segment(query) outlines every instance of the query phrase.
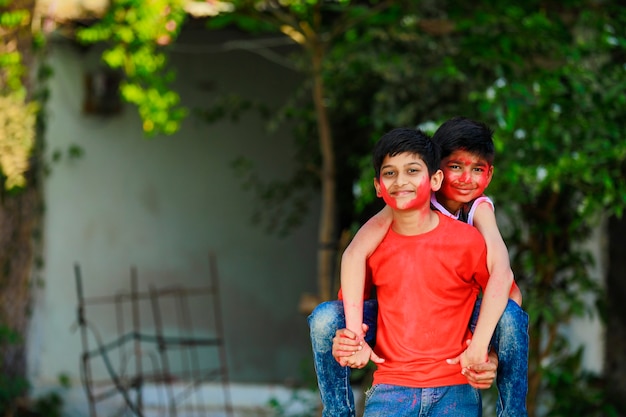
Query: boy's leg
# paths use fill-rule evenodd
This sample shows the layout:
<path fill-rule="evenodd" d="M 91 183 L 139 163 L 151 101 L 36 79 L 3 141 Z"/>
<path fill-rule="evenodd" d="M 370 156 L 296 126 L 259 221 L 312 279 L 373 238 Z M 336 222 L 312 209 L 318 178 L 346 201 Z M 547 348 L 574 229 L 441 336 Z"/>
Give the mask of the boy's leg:
<path fill-rule="evenodd" d="M 515 301 L 509 300 L 506 308 L 498 323 L 494 335 L 493 346 L 498 355 L 499 363 L 496 381 L 499 393 L 499 401 L 496 408 L 498 417 L 527 417 L 526 400 L 528 388 L 528 358 L 529 340 L 528 329 L 529 321 L 528 315 Z"/>
<path fill-rule="evenodd" d="M 492 347 L 498 355 L 498 365 L 496 383 L 498 390 L 498 401 L 496 405 L 497 417 L 527 417 L 526 401 L 528 386 L 528 350 L 529 346 L 528 325 L 528 315 L 518 304 L 510 299 L 496 327 L 492 341 Z M 477 299 L 469 329 L 474 330 L 480 308 L 481 300 Z"/>
<path fill-rule="evenodd" d="M 350 383 L 350 368 L 341 366 L 332 355 L 332 343 L 336 331 L 345 327 L 345 319 L 342 301 L 328 301 L 317 306 L 308 318 L 315 367 L 323 408 L 323 417 L 355 417 L 354 397 Z M 369 327 L 365 339 L 372 347 L 376 330 L 377 305 L 376 300 L 365 300 L 363 309 L 364 321 Z"/>

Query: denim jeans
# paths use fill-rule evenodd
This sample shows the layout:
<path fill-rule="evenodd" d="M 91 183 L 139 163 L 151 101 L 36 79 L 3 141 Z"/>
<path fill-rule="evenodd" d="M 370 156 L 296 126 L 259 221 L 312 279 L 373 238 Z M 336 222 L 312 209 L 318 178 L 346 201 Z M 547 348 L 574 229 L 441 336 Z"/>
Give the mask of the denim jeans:
<path fill-rule="evenodd" d="M 480 391 L 467 384 L 429 388 L 415 388 L 383 384 L 379 384 L 372 387 L 366 394 L 366 403 L 364 417 L 432 417 L 443 416 L 466 417 L 480 417 L 482 413 L 482 407 Z"/>
<path fill-rule="evenodd" d="M 496 407 L 498 417 L 527 417 L 526 400 L 528 381 L 528 315 L 514 302 L 510 300 L 495 330 L 491 346 L 498 353 L 499 361 L 496 383 L 499 395 Z M 345 328 L 345 319 L 342 301 L 328 301 L 317 306 L 308 318 L 314 361 L 323 408 L 323 417 L 355 417 L 354 399 L 350 384 L 350 367 L 341 367 L 332 355 L 332 340 L 337 329 Z M 364 323 L 370 327 L 364 339 L 373 347 L 375 340 L 377 312 L 377 300 L 366 300 L 363 307 Z M 469 328 L 473 331 L 478 315 L 480 304 L 480 298 L 476 304 Z"/>
<path fill-rule="evenodd" d="M 528 329 L 529 321 L 528 314 L 518 305 L 513 301 L 509 299 L 506 308 L 497 325 L 492 338 L 491 346 L 498 355 L 499 364 L 497 372 L 496 383 L 498 390 L 498 400 L 496 404 L 496 416 L 501 417 L 527 417 L 526 401 L 528 386 L 528 356 L 529 340 Z M 474 330 L 480 307 L 481 299 L 478 299 L 470 323 L 470 330 Z"/>
<path fill-rule="evenodd" d="M 317 306 L 308 318 L 315 370 L 317 375 L 318 385 L 323 406 L 322 417 L 355 417 L 355 406 L 352 389 L 350 383 L 351 367 L 343 367 L 332 357 L 332 345 L 336 330 L 345 328 L 345 319 L 342 301 L 328 301 Z M 365 300 L 363 309 L 364 323 L 370 326 L 364 338 L 369 345 L 373 346 L 375 341 L 377 313 L 377 300 Z"/>

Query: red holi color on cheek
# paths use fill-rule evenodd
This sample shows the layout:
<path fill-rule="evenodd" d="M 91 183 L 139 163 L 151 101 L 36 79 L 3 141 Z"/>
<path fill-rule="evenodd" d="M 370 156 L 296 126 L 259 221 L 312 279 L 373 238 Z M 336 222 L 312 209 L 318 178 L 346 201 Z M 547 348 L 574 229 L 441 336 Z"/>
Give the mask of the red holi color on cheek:
<path fill-rule="evenodd" d="M 480 193 L 481 194 L 482 194 L 488 185 L 488 172 L 486 171 L 482 173 L 482 174 L 478 180 L 477 183 Z"/>
<path fill-rule="evenodd" d="M 469 172 L 465 171 L 461 172 L 456 172 L 449 170 L 444 170 L 444 180 L 441 187 L 440 192 L 450 198 L 455 199 L 459 192 L 456 187 L 464 188 L 473 184 L 472 190 L 473 190 L 474 199 L 482 194 L 489 184 L 489 172 L 485 171 L 478 175 L 476 173 L 473 175 Z M 457 197 L 465 199 L 467 197 Z"/>
<path fill-rule="evenodd" d="M 450 182 L 446 181 L 445 180 L 440 189 L 440 191 L 441 193 L 447 196 L 455 195 L 453 187 L 450 186 Z"/>
<path fill-rule="evenodd" d="M 401 207 L 399 207 L 396 199 L 391 196 L 381 178 L 379 181 L 381 195 L 383 199 L 387 205 L 394 209 L 413 209 L 419 207 L 422 202 L 423 202 L 424 198 L 429 201 L 430 197 L 430 183 L 428 179 L 424 180 L 419 186 L 416 193 L 416 196 Z"/>
<path fill-rule="evenodd" d="M 397 204 L 396 200 L 392 198 L 388 192 L 384 183 L 381 178 L 379 181 L 381 195 L 386 204 L 390 206 L 391 208 L 396 209 L 397 209 Z"/>

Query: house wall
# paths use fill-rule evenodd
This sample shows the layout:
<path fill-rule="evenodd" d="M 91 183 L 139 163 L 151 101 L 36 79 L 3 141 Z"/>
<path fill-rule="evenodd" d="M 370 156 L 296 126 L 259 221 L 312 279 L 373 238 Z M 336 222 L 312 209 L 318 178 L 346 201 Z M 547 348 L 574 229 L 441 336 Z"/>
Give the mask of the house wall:
<path fill-rule="evenodd" d="M 604 352 L 605 346 L 605 327 L 597 313 L 593 317 L 586 316 L 572 320 L 572 324 L 567 334 L 575 348 L 583 347 L 582 365 L 588 370 L 598 374 L 602 374 L 605 358 Z M 600 284 L 604 290 L 606 287 L 605 283 L 609 263 L 608 254 L 608 237 L 607 228 L 608 220 L 604 218 L 599 220 L 584 248 L 589 251 L 595 260 L 595 264 L 590 267 L 590 273 Z M 595 300 L 588 299 L 591 306 Z"/>
<path fill-rule="evenodd" d="M 244 190 L 230 162 L 243 155 L 256 162 L 261 180 L 287 178 L 295 167 L 293 139 L 287 126 L 269 134 L 262 119 L 253 112 L 245 113 L 237 123 L 223 121 L 209 125 L 189 115 L 179 132 L 171 137 L 144 138 L 136 108 L 126 104 L 118 116 L 83 115 L 84 75 L 99 66 L 99 50 L 80 50 L 63 39 L 54 41 L 49 59 L 55 75 L 50 84 L 47 130 L 47 156 L 51 170 L 45 181 L 45 217 L 42 276 L 44 285 L 37 290 L 29 342 L 30 375 L 35 385 L 53 383 L 61 373 L 70 376 L 75 386 L 80 386 L 79 373 L 81 338 L 75 328 L 77 300 L 73 264 L 80 263 L 86 296 L 111 295 L 130 286 L 130 267 L 137 267 L 140 290 L 146 290 L 149 285 L 182 284 L 189 287 L 206 284 L 209 276 L 208 251 L 215 251 L 219 269 L 229 371 L 232 381 L 243 383 L 281 383 L 300 379 L 303 360 L 311 362 L 306 317 L 297 311 L 300 294 L 315 291 L 317 216 L 317 196 L 311 200 L 312 209 L 302 225 L 286 238 L 273 237 L 250 223 L 255 203 L 252 193 Z M 186 34 L 172 54 L 172 63 L 178 74 L 175 88 L 181 95 L 183 104 L 191 108 L 204 105 L 220 93 L 235 93 L 274 106 L 283 105 L 299 85 L 299 76 L 292 70 L 250 51 L 223 48 L 223 42 L 234 36 L 228 33 L 206 35 L 204 30 Z M 104 321 L 99 328 L 105 338 L 115 334 L 115 317 L 103 310 L 90 318 Z M 67 157 L 70 146 L 79 146 L 85 154 L 78 158 Z M 63 156 L 56 162 L 51 162 L 56 151 Z"/>

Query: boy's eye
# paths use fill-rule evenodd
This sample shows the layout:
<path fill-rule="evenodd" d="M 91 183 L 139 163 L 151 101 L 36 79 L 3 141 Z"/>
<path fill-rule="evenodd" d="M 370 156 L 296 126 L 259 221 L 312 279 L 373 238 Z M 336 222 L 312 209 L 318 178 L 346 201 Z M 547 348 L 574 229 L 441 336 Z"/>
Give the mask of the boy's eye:
<path fill-rule="evenodd" d="M 419 173 L 419 169 L 414 168 L 410 168 L 406 171 L 410 174 L 414 174 Z"/>
<path fill-rule="evenodd" d="M 391 170 L 386 170 L 388 171 L 383 171 L 382 176 L 389 177 L 393 176 L 395 173 L 395 171 Z"/>

